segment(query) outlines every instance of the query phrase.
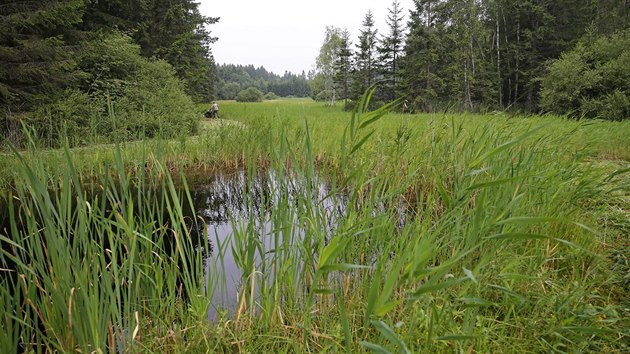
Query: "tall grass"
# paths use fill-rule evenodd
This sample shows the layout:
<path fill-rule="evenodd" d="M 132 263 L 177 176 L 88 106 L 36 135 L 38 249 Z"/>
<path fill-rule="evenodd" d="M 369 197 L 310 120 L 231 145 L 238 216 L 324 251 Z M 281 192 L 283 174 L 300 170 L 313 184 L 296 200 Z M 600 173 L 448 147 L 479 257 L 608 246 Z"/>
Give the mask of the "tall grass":
<path fill-rule="evenodd" d="M 17 153 L 13 197 L 9 201 L 11 228 L 3 232 L 1 307 L 2 311 L 1 351 L 29 350 L 42 351 L 112 351 L 319 352 L 625 352 L 628 322 L 623 301 L 624 288 L 602 241 L 611 233 L 601 224 L 599 206 L 628 195 L 627 143 L 618 138 L 629 126 L 567 121 L 554 118 L 455 116 L 402 116 L 382 111 L 368 112 L 366 98 L 353 115 L 307 103 L 222 104 L 222 116 L 242 124 L 218 124 L 186 142 L 150 142 L 109 150 L 62 151 L 57 172 L 33 155 Z M 243 198 L 247 215 L 232 215 L 233 234 L 227 244 L 214 245 L 210 280 L 202 279 L 205 254 L 197 251 L 186 210 L 194 210 L 185 178 L 175 175 L 178 171 L 246 170 Z M 238 302 L 233 314 L 208 324 L 204 319 L 214 291 L 221 290 L 221 262 L 229 253 L 242 272 Z M 269 199 L 253 199 L 256 176 L 267 176 Z M 603 157 L 620 161 L 618 165 L 604 170 L 592 162 Z M 599 140 L 616 141 L 614 148 Z M 615 237 L 628 241 L 619 230 Z M 97 154 L 97 162 L 84 162 Z"/>
<path fill-rule="evenodd" d="M 189 202 L 190 196 L 176 188 L 168 172 L 157 163 L 154 173 L 133 176 L 126 170 L 119 149 L 115 157 L 112 173 L 97 176 L 92 185 L 85 186 L 76 170 L 70 152 L 66 149 L 65 174 L 50 179 L 42 161 L 27 160 L 17 153 L 20 164 L 13 197 L 9 201 L 10 224 L 8 230 L 2 230 L 0 238 L 3 246 L 0 262 L 3 267 L 0 294 L 0 307 L 2 311 L 1 351 L 9 353 L 17 350 L 41 352 L 85 352 L 142 351 L 143 336 L 147 328 L 169 330 L 175 319 L 193 315 L 205 319 L 208 304 L 206 299 L 199 299 L 196 294 L 203 294 L 202 252 L 196 251 L 191 231 L 197 220 L 188 218 L 183 211 Z M 207 242 L 200 244 L 207 249 Z"/>

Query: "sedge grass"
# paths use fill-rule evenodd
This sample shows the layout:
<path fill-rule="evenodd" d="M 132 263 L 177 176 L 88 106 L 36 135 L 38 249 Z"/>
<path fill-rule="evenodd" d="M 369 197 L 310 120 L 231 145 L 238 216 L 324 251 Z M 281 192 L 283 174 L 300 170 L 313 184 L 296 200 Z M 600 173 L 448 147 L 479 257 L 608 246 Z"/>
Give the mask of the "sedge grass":
<path fill-rule="evenodd" d="M 301 352 L 363 351 L 394 352 L 625 352 L 628 337 L 623 270 L 610 256 L 607 238 L 627 243 L 627 141 L 621 139 L 628 123 L 576 122 L 555 118 L 455 115 L 404 116 L 383 112 L 361 112 L 351 115 L 310 102 L 248 104 L 222 103 L 222 117 L 242 124 L 218 125 L 188 141 L 135 143 L 117 150 L 51 153 L 52 167 L 36 158 L 39 152 L 19 154 L 12 185 L 19 205 L 10 230 L 3 237 L 3 263 L 15 265 L 0 291 L 3 331 L 0 340 L 3 349 L 23 348 L 44 351 L 106 351 L 118 346 L 128 351 Z M 233 247 L 218 246 L 218 254 L 233 253 L 243 273 L 241 293 L 235 315 L 207 324 L 203 314 L 221 278 L 206 286 L 200 279 L 203 257 L 194 251 L 182 206 L 191 203 L 184 178 L 180 193 L 171 174 L 192 167 L 203 169 L 246 167 L 248 182 L 261 173 L 270 175 L 272 199 L 264 207 L 266 213 L 233 220 Z M 103 193 L 98 202 L 88 202 L 83 187 L 86 174 Z M 317 179 L 324 176 L 330 188 L 325 196 L 317 194 Z M 343 204 L 339 213 L 330 213 L 331 205 Z M 595 160 L 615 160 L 602 168 Z M 256 202 L 245 193 L 245 204 Z M 148 195 L 137 191 L 160 190 Z M 17 219 L 26 224 L 21 232 Z"/>

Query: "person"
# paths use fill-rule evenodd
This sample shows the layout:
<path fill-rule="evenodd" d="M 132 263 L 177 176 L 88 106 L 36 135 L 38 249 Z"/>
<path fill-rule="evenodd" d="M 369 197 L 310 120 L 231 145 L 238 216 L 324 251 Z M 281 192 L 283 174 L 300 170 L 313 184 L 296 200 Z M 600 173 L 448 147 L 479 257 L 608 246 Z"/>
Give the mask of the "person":
<path fill-rule="evenodd" d="M 214 102 L 211 109 L 212 113 L 212 117 L 214 118 L 218 118 L 219 116 L 219 107 L 217 103 L 218 102 Z"/>

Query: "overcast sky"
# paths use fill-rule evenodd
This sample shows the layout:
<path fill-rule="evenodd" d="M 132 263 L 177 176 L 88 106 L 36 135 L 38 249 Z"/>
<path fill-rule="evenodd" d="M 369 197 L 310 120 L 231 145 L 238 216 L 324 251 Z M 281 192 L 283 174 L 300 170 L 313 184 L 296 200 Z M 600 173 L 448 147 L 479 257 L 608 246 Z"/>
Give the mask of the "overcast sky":
<path fill-rule="evenodd" d="M 324 39 L 326 26 L 347 27 L 355 45 L 363 19 L 368 10 L 372 10 L 380 34 L 387 34 L 385 21 L 393 0 L 269 0 L 265 1 L 249 0 L 229 0 L 223 1 L 201 0 L 200 10 L 203 15 L 220 18 L 220 22 L 210 27 L 212 35 L 220 39 L 211 47 L 217 64 L 235 64 L 263 66 L 268 70 L 281 75 L 286 70 L 299 74 L 312 68 Z M 413 5 L 413 0 L 399 0 L 405 18 L 403 23 L 407 23 L 409 10 Z"/>

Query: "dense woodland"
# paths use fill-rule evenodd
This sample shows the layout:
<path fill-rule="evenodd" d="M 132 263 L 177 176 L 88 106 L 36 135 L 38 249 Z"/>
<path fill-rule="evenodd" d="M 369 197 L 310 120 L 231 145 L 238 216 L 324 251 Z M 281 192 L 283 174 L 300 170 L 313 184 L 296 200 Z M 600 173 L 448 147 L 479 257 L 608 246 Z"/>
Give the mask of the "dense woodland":
<path fill-rule="evenodd" d="M 416 0 L 414 8 L 407 11 L 395 0 L 388 9 L 386 33 L 378 33 L 371 10 L 366 14 L 358 38 L 352 39 L 348 31 L 329 26 L 317 62 L 318 73 L 313 83 L 314 96 L 322 100 L 356 100 L 362 92 L 376 83 L 380 84 L 379 98 L 383 101 L 401 97 L 407 110 L 428 112 L 449 109 L 476 111 L 506 109 L 534 112 L 549 112 L 585 117 L 619 120 L 630 117 L 630 3 L 625 0 L 528 0 L 522 1 L 500 0 Z"/>
<path fill-rule="evenodd" d="M 213 84 L 216 73 L 210 46 L 217 39 L 211 36 L 206 26 L 215 23 L 219 19 L 202 16 L 194 0 L 42 0 L 38 1 L 2 1 L 0 7 L 0 131 L 7 140 L 15 144 L 23 144 L 22 125 L 37 128 L 36 134 L 39 142 L 52 146 L 60 144 L 65 137 L 72 139 L 69 144 L 76 145 L 89 141 L 130 139 L 160 134 L 164 136 L 194 132 L 198 121 L 192 101 L 208 101 L 215 96 Z"/>
<path fill-rule="evenodd" d="M 272 97 L 276 96 L 283 97 L 309 97 L 311 94 L 311 87 L 304 71 L 299 75 L 294 74 L 287 71 L 281 76 L 267 70 L 262 66 L 257 68 L 252 65 L 244 66 L 240 65 L 226 64 L 217 66 L 217 74 L 218 78 L 217 87 L 217 95 L 219 99 L 230 100 L 235 99 L 240 92 L 248 88 L 253 87 L 257 89 L 262 93 L 273 94 L 266 97 Z"/>

